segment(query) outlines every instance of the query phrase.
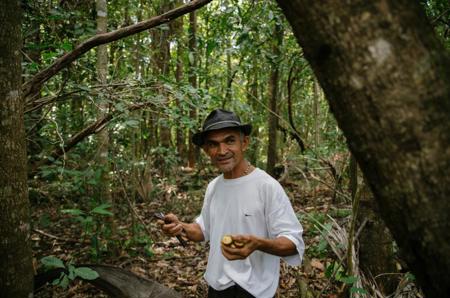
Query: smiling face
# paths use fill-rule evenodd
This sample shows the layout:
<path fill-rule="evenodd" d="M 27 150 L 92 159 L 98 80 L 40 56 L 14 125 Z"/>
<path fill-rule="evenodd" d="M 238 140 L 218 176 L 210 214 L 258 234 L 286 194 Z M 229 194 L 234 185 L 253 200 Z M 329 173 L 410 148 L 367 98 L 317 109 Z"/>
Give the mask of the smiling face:
<path fill-rule="evenodd" d="M 247 163 L 244 159 L 244 153 L 248 147 L 249 141 L 249 137 L 242 134 L 239 130 L 231 129 L 219 129 L 221 130 L 211 131 L 206 135 L 205 142 L 202 148 L 210 158 L 212 163 L 223 173 L 226 179 L 230 179 L 239 177 L 243 175 L 247 167 Z"/>

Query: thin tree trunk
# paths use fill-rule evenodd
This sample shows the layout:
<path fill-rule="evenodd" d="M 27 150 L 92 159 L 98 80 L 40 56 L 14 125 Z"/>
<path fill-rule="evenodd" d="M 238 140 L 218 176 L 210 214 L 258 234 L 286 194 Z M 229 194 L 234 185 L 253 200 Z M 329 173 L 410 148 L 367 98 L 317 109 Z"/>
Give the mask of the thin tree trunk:
<path fill-rule="evenodd" d="M 102 201 L 111 202 L 109 167 L 109 132 L 108 127 L 99 132 L 97 136 L 98 143 L 97 162 L 102 171 L 99 188 L 99 195 Z M 103 86 L 100 90 L 97 117 L 101 118 L 107 115 L 109 108 L 107 84 L 108 64 L 108 60 L 107 45 L 100 45 L 97 49 L 97 62 L 96 66 L 97 70 L 97 80 Z M 106 0 L 96 0 L 97 18 L 97 34 L 107 33 L 107 4 Z"/>
<path fill-rule="evenodd" d="M 184 22 L 183 17 L 179 17 L 174 23 L 174 32 L 177 36 L 177 46 L 176 61 L 175 78 L 177 83 L 181 84 L 183 80 L 183 63 L 182 59 L 183 51 L 183 39 L 184 35 L 183 26 Z M 186 130 L 184 126 L 177 125 L 176 130 L 176 142 L 177 150 L 181 160 L 182 164 L 184 164 L 183 161 L 187 160 L 186 147 L 186 141 L 185 134 Z M 176 103 L 179 108 L 180 116 L 183 116 L 185 112 L 182 106 L 179 98 L 176 98 Z"/>
<path fill-rule="evenodd" d="M 319 111 L 320 107 L 320 93 L 321 95 L 319 83 L 315 77 L 314 82 L 314 86 L 313 107 L 314 128 L 314 141 L 315 151 L 317 152 L 318 149 L 320 144 L 320 121 L 319 117 L 320 113 Z"/>
<path fill-rule="evenodd" d="M 33 296 L 33 280 L 32 257 L 30 241 L 30 210 L 28 198 L 26 146 L 23 114 L 24 110 L 24 102 L 21 96 L 21 49 L 22 45 L 21 26 L 21 14 L 20 1 L 1 1 L 0 4 L 0 57 L 0 144 L 0 210 L 0 233 L 1 237 L 0 246 L 0 268 L 2 268 L 0 275 L 0 292 L 2 297 L 27 298 Z"/>
<path fill-rule="evenodd" d="M 267 160 L 267 165 L 266 170 L 271 176 L 275 175 L 274 170 L 277 160 L 277 131 L 278 123 L 277 112 L 278 114 L 277 106 L 278 88 L 279 72 L 279 68 L 278 61 L 271 60 L 271 73 L 269 83 L 269 89 L 268 96 L 269 100 L 268 123 L 268 133 L 269 141 L 268 139 Z M 283 31 L 280 25 L 276 24 L 274 33 L 275 43 L 273 46 L 273 53 L 276 58 L 273 60 L 278 60 L 280 52 L 280 47 L 282 43 Z"/>
<path fill-rule="evenodd" d="M 154 72 L 156 77 L 167 77 L 169 73 L 170 46 L 169 41 L 170 30 L 168 29 L 158 28 L 153 31 L 153 39 L 152 43 L 153 47 L 154 55 L 156 62 Z M 161 84 L 158 89 L 159 94 L 163 99 L 164 103 L 160 109 L 159 117 L 157 122 L 157 128 L 159 132 L 159 141 L 161 142 L 161 146 L 169 148 L 171 144 L 171 131 L 165 108 L 169 105 L 169 95 Z M 158 14 L 162 14 L 170 10 L 173 4 L 164 2 L 158 9 Z"/>
<path fill-rule="evenodd" d="M 248 103 L 254 111 L 258 111 L 258 73 L 255 69 L 256 64 L 256 60 L 251 70 L 247 74 L 247 99 Z M 258 156 L 259 142 L 259 131 L 256 127 L 252 131 L 252 136 L 250 146 L 250 151 L 248 154 L 249 161 L 255 166 L 257 161 Z"/>
<path fill-rule="evenodd" d="M 197 21 L 196 12 L 194 11 L 189 14 L 189 61 L 188 76 L 189 82 L 193 88 L 197 88 L 197 77 L 196 73 L 197 61 L 197 44 L 196 37 L 197 25 Z M 198 147 L 191 142 L 193 133 L 190 129 L 189 131 L 188 166 L 194 168 L 196 164 L 197 157 L 199 153 Z M 189 113 L 191 120 L 195 120 L 197 117 L 197 112 L 195 107 L 191 107 L 191 109 Z"/>

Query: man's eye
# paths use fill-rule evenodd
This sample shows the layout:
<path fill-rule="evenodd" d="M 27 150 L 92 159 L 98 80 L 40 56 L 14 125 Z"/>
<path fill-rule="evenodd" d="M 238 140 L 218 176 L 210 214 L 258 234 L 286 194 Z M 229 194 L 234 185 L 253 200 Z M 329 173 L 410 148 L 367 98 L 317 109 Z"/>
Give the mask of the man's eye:
<path fill-rule="evenodd" d="M 234 139 L 230 139 L 225 142 L 228 144 L 234 144 L 235 140 Z"/>

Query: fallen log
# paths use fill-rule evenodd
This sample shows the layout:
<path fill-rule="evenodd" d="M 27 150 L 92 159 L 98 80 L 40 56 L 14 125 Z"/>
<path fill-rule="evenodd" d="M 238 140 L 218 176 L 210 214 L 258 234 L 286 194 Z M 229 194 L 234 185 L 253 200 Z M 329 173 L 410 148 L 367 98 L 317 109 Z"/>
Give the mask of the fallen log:
<path fill-rule="evenodd" d="M 100 276 L 94 280 L 85 280 L 97 288 L 100 289 L 113 298 L 181 298 L 182 296 L 177 292 L 155 281 L 141 277 L 127 270 L 115 266 L 90 264 L 86 265 L 83 264 L 76 267 L 88 267 L 96 271 Z M 37 275 L 35 277 L 34 285 L 35 293 L 40 291 L 47 284 L 58 278 L 62 272 L 68 273 L 66 269 L 56 268 Z"/>

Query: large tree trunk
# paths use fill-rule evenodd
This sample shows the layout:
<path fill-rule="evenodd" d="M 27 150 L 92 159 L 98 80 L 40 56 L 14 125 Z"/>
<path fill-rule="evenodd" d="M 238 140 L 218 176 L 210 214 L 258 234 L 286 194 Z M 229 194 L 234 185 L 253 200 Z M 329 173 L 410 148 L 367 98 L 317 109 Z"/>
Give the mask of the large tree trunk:
<path fill-rule="evenodd" d="M 382 0 L 367 1 L 357 0 L 328 2 L 299 0 L 285 1 L 277 0 L 291 24 L 298 40 L 319 81 L 325 92 L 331 108 L 348 141 L 350 149 L 357 159 L 380 206 L 380 211 L 407 261 L 428 297 L 447 297 L 450 290 L 450 223 L 448 219 L 450 212 L 450 62 L 448 54 L 435 36 L 418 1 L 396 0 Z"/>
<path fill-rule="evenodd" d="M 0 55 L 0 198 L 0 233 L 1 237 L 0 246 L 0 266 L 1 270 L 0 277 L 0 297 L 33 297 L 33 276 L 31 256 L 31 248 L 29 240 L 30 232 L 29 204 L 28 200 L 26 148 L 23 112 L 24 103 L 21 97 L 21 49 L 22 45 L 21 32 L 21 14 L 19 0 L 0 2 Z"/>

